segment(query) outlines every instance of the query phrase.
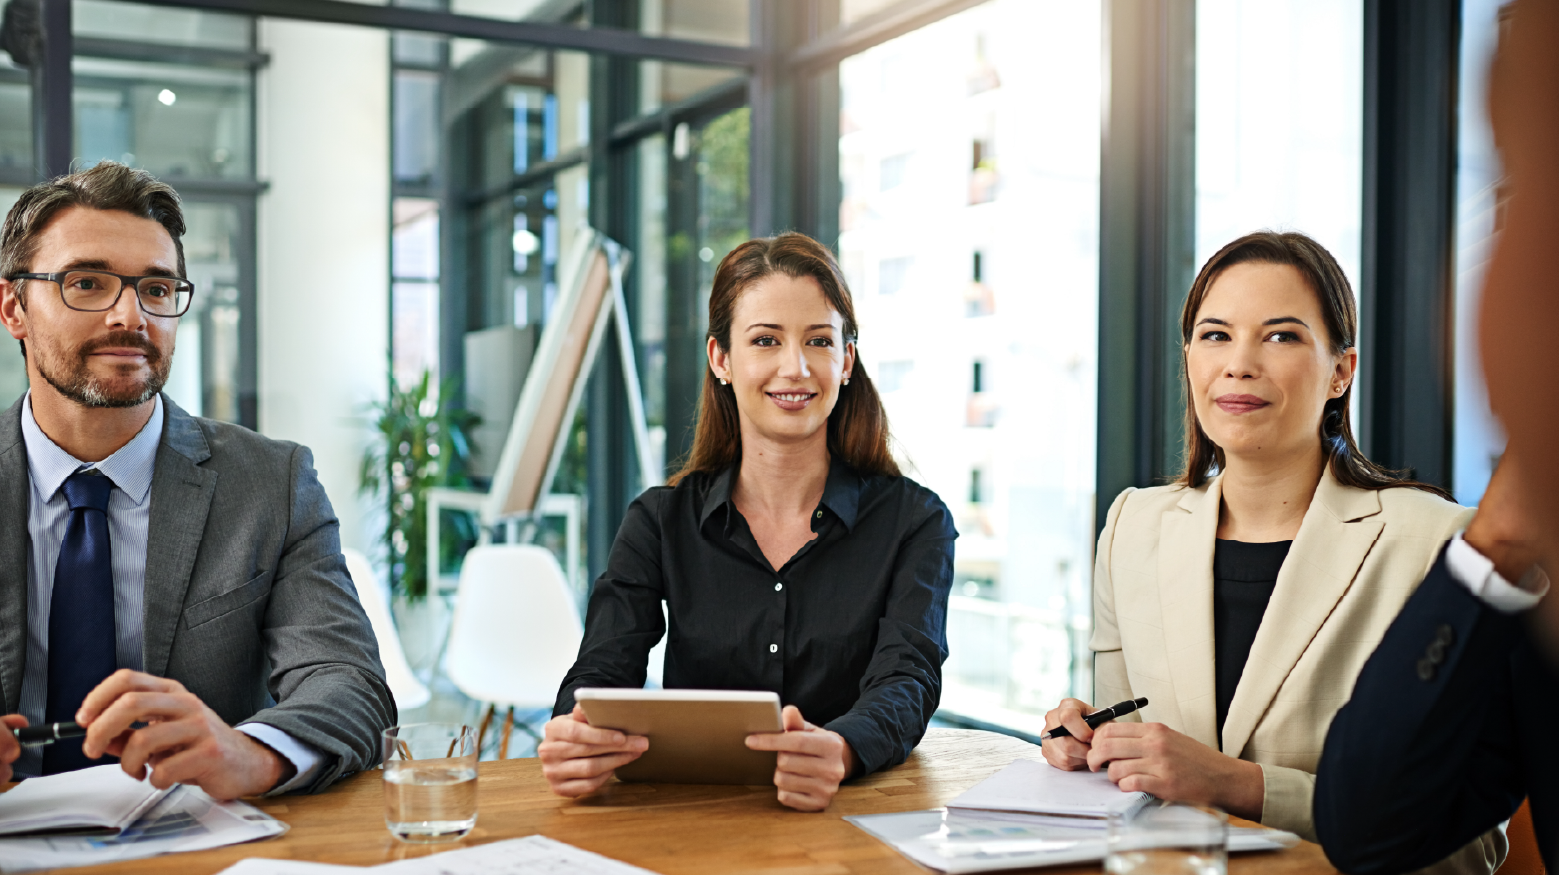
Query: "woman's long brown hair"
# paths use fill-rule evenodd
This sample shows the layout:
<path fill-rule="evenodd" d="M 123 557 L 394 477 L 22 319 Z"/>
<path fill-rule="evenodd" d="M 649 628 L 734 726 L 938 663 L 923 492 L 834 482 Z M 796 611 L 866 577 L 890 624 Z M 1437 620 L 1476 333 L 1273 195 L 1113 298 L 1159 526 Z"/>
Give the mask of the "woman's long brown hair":
<path fill-rule="evenodd" d="M 844 342 L 857 343 L 858 329 L 851 296 L 833 253 L 810 237 L 793 231 L 773 237 L 750 240 L 733 249 L 721 262 L 714 277 L 709 306 L 709 333 L 721 350 L 729 352 L 735 305 L 741 294 L 761 279 L 776 274 L 797 278 L 810 277 L 817 282 L 830 306 L 842 316 Z M 857 353 L 848 386 L 842 386 L 827 423 L 828 451 L 862 475 L 898 476 L 900 471 L 889 450 L 889 425 L 881 400 Z M 711 370 L 706 368 L 692 448 L 681 469 L 667 481 L 673 486 L 694 472 L 718 473 L 741 460 L 741 442 L 737 405 L 732 386 L 720 386 Z"/>
<path fill-rule="evenodd" d="M 1358 324 L 1357 308 L 1350 284 L 1334 257 L 1310 236 L 1295 232 L 1258 231 L 1237 239 L 1223 247 L 1206 262 L 1192 286 L 1182 312 L 1182 385 L 1185 402 L 1185 468 L 1176 482 L 1191 488 L 1200 487 L 1209 477 L 1225 468 L 1225 455 L 1203 430 L 1195 413 L 1185 352 L 1192 340 L 1197 314 L 1214 281 L 1228 268 L 1243 263 L 1286 265 L 1297 270 L 1318 298 L 1333 355 L 1339 355 L 1355 347 Z M 1439 487 L 1407 478 L 1404 472 L 1390 470 L 1368 459 L 1360 450 L 1351 429 L 1349 404 L 1353 387 L 1351 383 L 1341 396 L 1325 403 L 1317 435 L 1334 478 L 1345 486 L 1373 490 L 1403 486 L 1420 489 L 1454 502 L 1450 494 Z"/>

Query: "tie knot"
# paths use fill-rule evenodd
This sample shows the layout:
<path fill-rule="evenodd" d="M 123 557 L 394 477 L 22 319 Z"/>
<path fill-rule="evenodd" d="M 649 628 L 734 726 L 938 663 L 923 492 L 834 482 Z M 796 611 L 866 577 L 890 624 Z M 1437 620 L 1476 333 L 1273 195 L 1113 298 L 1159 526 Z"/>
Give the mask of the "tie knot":
<path fill-rule="evenodd" d="M 62 486 L 71 510 L 90 509 L 106 512 L 110 494 L 114 485 L 111 479 L 94 470 L 79 471 L 70 476 Z"/>

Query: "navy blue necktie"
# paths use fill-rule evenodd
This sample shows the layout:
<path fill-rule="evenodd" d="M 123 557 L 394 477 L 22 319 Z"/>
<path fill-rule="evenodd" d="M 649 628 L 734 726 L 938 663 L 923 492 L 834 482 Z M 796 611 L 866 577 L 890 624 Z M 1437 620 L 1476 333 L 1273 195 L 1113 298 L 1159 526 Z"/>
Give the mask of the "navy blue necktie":
<path fill-rule="evenodd" d="M 47 704 L 45 722 L 72 721 L 86 696 L 117 668 L 114 592 L 107 510 L 113 482 L 95 471 L 81 471 L 67 479 L 63 487 L 71 512 L 56 567 L 49 619 Z M 114 761 L 110 757 L 94 761 L 83 755 L 80 740 L 67 740 L 46 746 L 43 758 L 43 774 L 56 774 Z"/>

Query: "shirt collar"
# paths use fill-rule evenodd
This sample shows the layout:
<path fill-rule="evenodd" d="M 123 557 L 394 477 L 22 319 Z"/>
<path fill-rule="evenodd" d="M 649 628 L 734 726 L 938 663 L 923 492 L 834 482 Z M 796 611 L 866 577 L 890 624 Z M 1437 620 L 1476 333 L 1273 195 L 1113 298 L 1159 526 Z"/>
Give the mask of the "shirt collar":
<path fill-rule="evenodd" d="M 863 480 L 844 462 L 836 456 L 832 460 L 820 506 L 828 508 L 850 531 L 854 529 L 858 516 L 860 494 L 863 487 Z M 701 529 L 716 511 L 729 506 L 735 478 L 740 462 L 725 469 L 712 481 L 701 508 L 699 520 Z M 727 512 L 726 525 L 728 535 L 730 516 Z"/>
<path fill-rule="evenodd" d="M 61 448 L 43 433 L 32 414 L 30 391 L 24 399 L 21 422 L 31 481 L 45 500 L 51 499 L 69 477 L 78 471 L 94 467 L 106 476 L 138 506 L 147 499 L 154 472 L 157 449 L 160 442 L 164 417 L 164 409 L 160 394 L 155 397 L 152 415 L 144 427 L 127 443 L 109 457 L 94 465 L 80 461 Z"/>

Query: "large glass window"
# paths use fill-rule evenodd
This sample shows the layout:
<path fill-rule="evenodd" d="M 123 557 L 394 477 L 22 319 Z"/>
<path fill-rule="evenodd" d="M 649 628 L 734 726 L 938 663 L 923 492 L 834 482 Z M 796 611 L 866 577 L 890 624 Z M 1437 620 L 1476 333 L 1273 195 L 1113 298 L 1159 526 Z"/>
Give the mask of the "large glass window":
<path fill-rule="evenodd" d="M 1273 0 L 1256 4 L 1231 0 L 1198 0 L 1196 15 L 1196 267 L 1231 240 L 1257 229 L 1298 230 L 1316 239 L 1335 255 L 1357 292 L 1360 274 L 1363 140 L 1363 0 Z"/>
<path fill-rule="evenodd" d="M 854 56 L 841 64 L 841 184 L 839 252 L 861 316 L 860 358 L 882 390 L 903 470 L 942 496 L 960 531 L 948 628 L 951 656 L 944 669 L 942 709 L 949 714 L 1037 733 L 1056 700 L 1091 687 L 1087 654 L 1093 533 L 1101 36 L 1102 11 L 1098 2 L 995 0 Z"/>
<path fill-rule="evenodd" d="M 80 167 L 110 159 L 148 170 L 176 188 L 183 198 L 187 230 L 184 242 L 188 272 L 197 287 L 191 311 L 179 321 L 179 350 L 165 392 L 192 414 L 255 425 L 253 384 L 244 382 L 245 369 L 252 368 L 254 350 L 247 349 L 242 322 L 246 301 L 253 302 L 253 203 L 254 163 L 253 103 L 254 27 L 250 16 L 159 7 L 108 0 L 75 0 L 72 9 L 75 42 L 73 106 L 74 155 Z M 6 56 L 0 56 L 0 185 L 17 186 L 0 190 L 0 208 L 8 209 L 21 189 L 34 181 L 30 77 Z M 6 404 L 26 389 L 24 361 L 18 356 L 0 356 L 0 396 Z"/>
<path fill-rule="evenodd" d="M 1485 271 L 1499 225 L 1502 175 L 1487 112 L 1487 75 L 1499 37 L 1503 4 L 1494 0 L 1466 0 L 1462 5 L 1462 42 L 1460 66 L 1456 233 L 1456 324 L 1453 492 L 1459 503 L 1470 506 L 1479 502 L 1505 444 L 1502 430 L 1490 412 L 1482 374 L 1477 333 L 1477 313 Z"/>

